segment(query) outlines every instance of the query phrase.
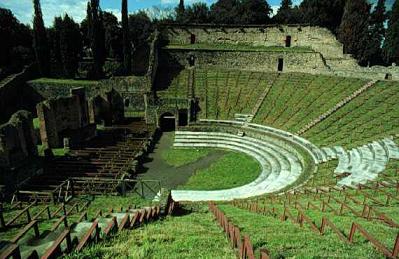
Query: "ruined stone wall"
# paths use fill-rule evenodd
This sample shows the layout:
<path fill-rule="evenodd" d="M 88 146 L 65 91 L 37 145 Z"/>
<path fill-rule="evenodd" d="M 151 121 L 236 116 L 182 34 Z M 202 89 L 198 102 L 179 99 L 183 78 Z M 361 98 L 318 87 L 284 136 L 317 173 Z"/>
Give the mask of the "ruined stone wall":
<path fill-rule="evenodd" d="M 288 52 L 279 52 L 241 51 L 220 51 L 200 50 L 194 51 L 179 49 L 181 50 L 168 50 L 163 50 L 160 57 L 162 66 L 171 67 L 183 67 L 188 66 L 190 56 L 194 57 L 196 67 L 213 67 L 228 68 L 259 71 L 278 71 L 279 59 L 282 59 L 284 72 L 318 72 L 329 71 L 319 53 L 311 52 L 300 52 L 296 53 Z"/>
<path fill-rule="evenodd" d="M 38 152 L 37 150 L 35 132 L 34 134 L 33 118 L 31 113 L 27 111 L 19 111 L 14 114 L 8 122 L 0 126 L 0 167 L 8 167 L 17 166 L 23 162 L 26 159 L 33 156 L 37 156 Z"/>
<path fill-rule="evenodd" d="M 96 132 L 86 131 L 90 132 L 88 136 L 84 136 L 83 132 L 80 137 L 78 132 L 88 127 L 92 127 L 89 123 L 88 107 L 85 94 L 85 90 L 81 88 L 71 90 L 72 97 L 62 97 L 54 99 L 50 99 L 40 103 L 37 106 L 37 112 L 40 123 L 40 132 L 42 143 L 45 147 L 53 148 L 62 147 L 63 145 L 63 137 L 71 138 L 72 143 L 80 142 L 81 138 L 86 139 L 91 137 Z"/>
<path fill-rule="evenodd" d="M 298 25 L 294 26 L 287 25 L 283 26 L 245 26 L 239 27 L 208 25 L 210 26 L 200 25 L 186 26 L 166 26 L 161 30 L 163 39 L 173 45 L 183 45 L 190 44 L 193 36 L 196 43 L 221 44 L 243 44 L 257 46 L 286 46 L 287 35 L 291 37 L 291 47 L 312 47 L 313 51 L 320 52 L 326 58 L 335 57 L 343 57 L 343 46 L 329 30 L 321 27 L 303 26 Z"/>
<path fill-rule="evenodd" d="M 175 67 L 179 65 L 187 66 L 187 56 L 193 55 L 197 58 L 195 66 L 211 66 L 240 69 L 273 72 L 277 70 L 276 59 L 284 58 L 284 72 L 301 72 L 315 74 L 335 75 L 368 79 L 386 79 L 399 80 L 399 66 L 386 67 L 376 66 L 368 68 L 359 66 L 356 61 L 351 55 L 343 53 L 343 46 L 328 29 L 317 27 L 296 25 L 268 26 L 253 26 L 205 25 L 165 25 L 161 30 L 161 34 L 164 44 L 174 45 L 173 48 L 164 48 L 161 53 L 163 65 Z M 305 51 L 275 52 L 268 52 L 252 53 L 244 51 L 236 51 L 232 54 L 228 51 L 209 51 L 199 48 L 190 51 L 185 50 L 192 42 L 206 44 L 239 44 L 257 46 L 273 46 L 286 47 L 287 36 L 291 36 L 291 47 L 305 47 L 310 48 L 316 53 L 310 54 Z M 178 45 L 186 45 L 179 49 Z"/>
<path fill-rule="evenodd" d="M 26 85 L 26 81 L 35 75 L 35 68 L 33 65 L 28 67 L 20 73 L 12 75 L 0 81 L 0 124 L 5 123 L 10 119 L 12 115 L 20 110 L 26 110 L 35 113 L 35 107 L 38 102 L 42 101 L 42 98 L 34 92 L 31 88 Z"/>
<path fill-rule="evenodd" d="M 121 122 L 124 118 L 124 111 L 125 105 L 124 101 L 125 101 L 120 93 L 113 89 L 110 91 L 104 92 L 94 97 L 89 99 L 89 111 L 90 123 L 105 124 L 106 126 L 110 126 L 115 123 Z"/>

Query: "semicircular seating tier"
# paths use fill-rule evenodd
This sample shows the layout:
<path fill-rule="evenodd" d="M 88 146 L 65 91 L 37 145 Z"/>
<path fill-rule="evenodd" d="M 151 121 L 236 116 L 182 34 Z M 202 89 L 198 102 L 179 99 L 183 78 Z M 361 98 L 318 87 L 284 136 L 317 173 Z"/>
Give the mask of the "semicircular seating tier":
<path fill-rule="evenodd" d="M 322 150 L 329 159 L 338 159 L 339 162 L 337 167 L 334 172 L 337 176 L 349 174 L 343 178 L 338 182 L 338 186 L 344 186 L 355 187 L 360 184 L 364 184 L 377 178 L 379 174 L 384 171 L 390 159 L 399 159 L 399 149 L 395 142 L 390 138 L 386 138 L 381 140 L 375 141 L 348 151 L 339 146 L 331 148 L 322 148 Z"/>
<path fill-rule="evenodd" d="M 391 138 L 376 141 L 348 151 L 341 146 L 320 148 L 304 138 L 282 130 L 270 127 L 242 121 L 218 120 L 201 120 L 191 128 L 201 132 L 176 132 L 175 147 L 197 148 L 202 147 L 224 148 L 246 153 L 258 160 L 262 167 L 262 172 L 256 181 L 247 185 L 227 190 L 211 191 L 184 191 L 172 190 L 172 196 L 177 201 L 186 201 L 231 200 L 251 197 L 280 191 L 289 187 L 297 188 L 301 186 L 294 186 L 303 171 L 304 165 L 303 152 L 298 152 L 295 147 L 299 147 L 313 159 L 314 164 L 320 164 L 337 158 L 340 162 L 333 173 L 344 176 L 336 185 L 354 187 L 358 185 L 377 178 L 380 173 L 384 171 L 390 159 L 399 159 L 399 148 Z M 229 133 L 215 132 L 207 132 L 213 127 L 219 130 L 230 129 Z M 250 132 L 256 132 L 259 137 L 243 136 Z M 230 134 L 234 131 L 238 134 Z"/>
<path fill-rule="evenodd" d="M 246 185 L 239 187 L 225 190 L 209 191 L 194 191 L 172 190 L 172 198 L 177 201 L 221 201 L 237 199 L 242 199 L 279 191 L 295 183 L 303 172 L 304 160 L 296 150 L 284 144 L 280 140 L 270 141 L 265 141 L 245 136 L 238 136 L 233 134 L 218 132 L 202 132 L 182 131 L 176 133 L 174 146 L 184 148 L 220 148 L 227 149 L 244 153 L 256 159 L 259 163 L 261 167 L 261 172 L 258 178 L 254 181 Z"/>

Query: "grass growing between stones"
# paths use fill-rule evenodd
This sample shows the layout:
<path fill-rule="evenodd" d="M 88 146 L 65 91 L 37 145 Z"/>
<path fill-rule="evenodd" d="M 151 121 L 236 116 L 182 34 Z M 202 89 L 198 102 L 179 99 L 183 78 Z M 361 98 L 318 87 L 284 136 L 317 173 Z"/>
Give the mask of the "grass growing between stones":
<path fill-rule="evenodd" d="M 261 169 L 257 161 L 251 157 L 240 153 L 231 152 L 225 155 L 216 162 L 212 164 L 209 168 L 197 171 L 194 175 L 190 177 L 187 183 L 178 189 L 193 190 L 219 190 L 232 188 L 242 186 L 255 180 L 259 176 Z"/>
<path fill-rule="evenodd" d="M 221 229 L 214 220 L 213 215 L 207 211 L 207 207 L 202 207 L 198 212 L 176 217 L 168 217 L 160 221 L 156 221 L 134 230 L 126 230 L 107 242 L 95 245 L 84 250 L 79 254 L 72 254 L 66 258 L 236 258 L 235 252 L 231 248 Z"/>
<path fill-rule="evenodd" d="M 206 156 L 210 153 L 210 149 L 177 149 L 171 148 L 173 149 L 168 149 L 163 151 L 162 154 L 162 159 L 168 164 L 175 167 L 179 167 L 185 165 L 195 162 L 202 158 Z"/>
<path fill-rule="evenodd" d="M 93 85 L 97 85 L 99 81 L 83 80 L 64 79 L 45 78 L 40 78 L 30 81 L 29 82 L 29 83 L 38 84 L 47 84 L 58 85 L 56 84 L 63 85 L 88 85 L 86 86 Z"/>
<path fill-rule="evenodd" d="M 201 43 L 197 43 L 195 44 L 186 44 L 184 45 L 172 44 L 165 47 L 167 49 L 177 49 L 210 50 L 223 50 L 246 51 L 256 51 L 277 52 L 315 52 L 309 47 L 292 47 L 288 48 L 279 46 L 257 46 L 246 44 L 233 44 L 219 43 L 215 44 Z"/>

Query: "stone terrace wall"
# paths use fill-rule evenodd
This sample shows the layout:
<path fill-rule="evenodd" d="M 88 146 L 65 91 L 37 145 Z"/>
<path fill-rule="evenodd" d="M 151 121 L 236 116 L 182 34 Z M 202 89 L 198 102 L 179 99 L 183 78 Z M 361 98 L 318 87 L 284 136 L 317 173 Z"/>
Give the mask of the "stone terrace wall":
<path fill-rule="evenodd" d="M 163 40 L 167 41 L 171 44 L 183 45 L 190 44 L 192 35 L 195 35 L 195 42 L 200 43 L 221 44 L 225 43 L 232 44 L 244 44 L 258 46 L 281 46 L 285 47 L 287 36 L 291 36 L 291 47 L 312 47 L 313 51 L 320 52 L 327 59 L 331 57 L 335 58 L 339 57 L 343 57 L 343 46 L 329 30 L 324 28 L 318 27 L 304 26 L 296 25 L 292 26 L 288 25 L 284 26 L 243 26 L 239 27 L 208 25 L 196 25 L 178 26 L 164 26 L 161 31 Z"/>
<path fill-rule="evenodd" d="M 71 90 L 72 97 L 62 97 L 55 99 L 50 99 L 40 103 L 37 106 L 37 111 L 40 124 L 40 134 L 43 145 L 47 148 L 57 148 L 63 146 L 63 138 L 71 138 L 70 143 L 76 143 L 94 136 L 95 134 L 95 125 L 89 125 L 89 120 L 88 107 L 84 89 L 80 88 Z"/>
<path fill-rule="evenodd" d="M 26 111 L 19 111 L 14 114 L 8 122 L 0 126 L 0 167 L 7 167 L 16 166 L 20 165 L 23 161 L 29 157 L 33 156 L 37 156 L 38 152 L 37 150 L 35 132 L 34 134 L 33 118 L 30 112 Z"/>
<path fill-rule="evenodd" d="M 164 50 L 160 53 L 160 57 L 162 66 L 176 68 L 188 66 L 188 57 L 193 56 L 195 57 L 195 67 L 213 67 L 260 71 L 276 71 L 277 73 L 279 60 L 281 57 L 284 63 L 283 70 L 285 72 L 323 73 L 328 71 L 328 67 L 324 63 L 320 53 L 312 52 L 277 52 L 239 51 L 221 51 L 199 50 L 193 51 L 181 49 L 179 50 L 168 50 Z"/>

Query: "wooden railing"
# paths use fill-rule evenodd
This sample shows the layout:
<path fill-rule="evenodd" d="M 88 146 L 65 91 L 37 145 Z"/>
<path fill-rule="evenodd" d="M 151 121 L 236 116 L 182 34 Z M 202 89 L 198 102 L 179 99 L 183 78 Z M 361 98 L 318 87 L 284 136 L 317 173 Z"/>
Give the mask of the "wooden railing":
<path fill-rule="evenodd" d="M 246 258 L 251 259 L 255 259 L 253 247 L 251 242 L 249 236 L 245 235 L 242 239 L 241 234 L 239 228 L 233 224 L 219 208 L 213 203 L 209 203 L 209 209 L 215 216 L 217 221 L 223 229 L 227 236 L 230 240 L 231 244 L 234 249 L 238 249 L 239 258 L 246 259 Z M 269 253 L 266 249 L 260 249 L 260 259 L 270 259 Z"/>
<path fill-rule="evenodd" d="M 396 258 L 399 253 L 399 233 L 397 234 L 395 242 L 392 251 L 390 250 L 371 234 L 369 233 L 358 223 L 353 222 L 349 233 L 348 237 L 331 221 L 327 217 L 323 217 L 320 228 L 317 227 L 314 223 L 312 219 L 305 215 L 300 206 L 296 202 L 295 208 L 299 211 L 296 219 L 290 212 L 288 207 L 285 207 L 281 216 L 279 216 L 273 213 L 270 213 L 271 211 L 275 212 L 275 210 L 269 210 L 269 215 L 270 214 L 276 217 L 280 217 L 282 221 L 289 219 L 298 224 L 302 227 L 304 222 L 308 223 L 311 227 L 311 228 L 315 233 L 323 235 L 327 226 L 337 235 L 340 240 L 344 242 L 349 244 L 353 243 L 353 239 L 356 232 L 358 232 L 367 240 L 376 247 L 376 249 L 382 253 L 387 257 L 392 258 Z M 261 214 L 265 214 L 266 210 L 265 208 L 260 208 L 257 203 L 249 204 L 246 202 L 242 202 L 234 201 L 233 205 L 240 208 L 249 210 L 249 211 Z"/>

